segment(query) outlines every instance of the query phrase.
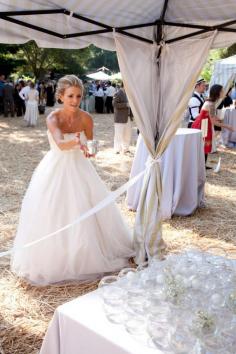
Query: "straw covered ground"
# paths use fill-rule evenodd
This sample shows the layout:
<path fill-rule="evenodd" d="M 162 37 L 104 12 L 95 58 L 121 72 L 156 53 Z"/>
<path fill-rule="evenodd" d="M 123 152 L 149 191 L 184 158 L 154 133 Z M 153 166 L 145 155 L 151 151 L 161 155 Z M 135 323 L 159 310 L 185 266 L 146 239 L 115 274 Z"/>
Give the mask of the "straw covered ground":
<path fill-rule="evenodd" d="M 47 327 L 56 307 L 61 304 L 96 288 L 96 282 L 85 285 L 72 284 L 39 288 L 31 286 L 14 276 L 9 269 L 9 257 L 0 258 L 0 354 L 34 354 L 38 352 Z M 175 217 L 171 220 L 164 223 L 163 232 L 168 252 L 178 251 L 190 246 L 194 246 L 204 250 L 211 246 L 225 250 L 230 253 L 236 252 L 236 151 L 221 149 L 217 154 L 210 157 L 210 163 L 215 163 L 220 155 L 222 159 L 222 170 L 217 174 L 211 171 L 207 172 L 206 196 L 207 208 L 196 211 L 191 217 Z M 37 128 L 26 128 L 21 118 L 0 118 L 0 234 L 0 250 L 5 250 L 11 247 L 18 220 L 21 201 L 34 169 L 48 149 L 44 116 L 40 116 Z M 127 156 L 115 155 L 112 150 L 113 130 L 113 115 L 94 115 L 96 137 L 100 142 L 100 150 L 95 163 L 99 174 L 112 191 L 125 182 L 128 178 L 134 151 L 134 145 L 131 149 L 131 154 Z M 127 221 L 132 225 L 135 214 L 128 211 L 125 205 L 125 197 L 123 196 L 117 201 Z M 135 141 L 135 126 L 133 131 L 133 146 Z"/>

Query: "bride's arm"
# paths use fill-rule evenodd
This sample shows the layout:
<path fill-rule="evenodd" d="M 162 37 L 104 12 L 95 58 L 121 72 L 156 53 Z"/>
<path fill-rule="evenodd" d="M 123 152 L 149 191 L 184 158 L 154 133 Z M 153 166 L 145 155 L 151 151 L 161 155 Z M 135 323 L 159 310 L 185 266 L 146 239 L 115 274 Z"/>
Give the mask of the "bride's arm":
<path fill-rule="evenodd" d="M 92 140 L 93 138 L 93 122 L 92 118 L 88 113 L 84 112 L 82 114 L 82 119 L 84 130 L 86 137 L 88 140 Z"/>
<path fill-rule="evenodd" d="M 58 124 L 57 117 L 54 115 L 56 114 L 51 114 L 47 117 L 46 121 L 48 129 L 52 135 L 54 140 L 59 148 L 62 150 L 69 150 L 76 146 L 80 145 L 80 139 L 77 135 L 74 139 L 67 141 L 64 140 L 64 137 L 61 131 L 58 126 Z"/>

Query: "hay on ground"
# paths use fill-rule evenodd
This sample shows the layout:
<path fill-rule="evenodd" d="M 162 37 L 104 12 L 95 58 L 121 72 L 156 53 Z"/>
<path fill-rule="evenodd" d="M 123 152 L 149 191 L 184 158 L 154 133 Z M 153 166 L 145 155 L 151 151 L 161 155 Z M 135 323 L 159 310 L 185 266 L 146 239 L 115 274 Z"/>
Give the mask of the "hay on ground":
<path fill-rule="evenodd" d="M 9 271 L 9 258 L 0 258 L 0 354 L 37 354 L 50 320 L 56 307 L 96 288 L 98 282 L 92 282 L 88 284 L 76 284 L 58 285 L 43 287 L 34 287 L 19 279 Z M 206 208 L 197 211 L 190 217 L 175 217 L 171 220 L 164 223 L 163 229 L 164 239 L 168 247 L 168 252 L 177 252 L 193 246 L 205 250 L 209 247 L 215 247 L 216 251 L 224 250 L 235 257 L 236 249 L 236 239 L 235 235 L 236 223 L 236 151 L 221 149 L 217 155 L 211 155 L 209 160 L 212 164 L 216 163 L 218 156 L 222 156 L 222 169 L 219 174 L 215 174 L 211 171 L 207 171 L 206 198 L 207 203 Z M 11 247 L 18 219 L 21 201 L 34 169 L 48 149 L 44 116 L 40 116 L 39 123 L 36 128 L 26 128 L 22 118 L 0 118 L 0 221 L 1 225 L 0 244 L 0 251 Z M 112 191 L 128 180 L 129 173 L 134 152 L 134 146 L 131 147 L 131 155 L 127 156 L 115 155 L 112 150 L 113 136 L 113 115 L 94 115 L 96 137 L 100 142 L 100 152 L 96 159 L 96 168 L 101 177 Z M 136 214 L 128 211 L 125 204 L 125 197 L 121 196 L 118 201 L 119 206 L 127 221 L 132 225 Z M 133 127 L 133 144 L 135 141 L 136 129 Z"/>

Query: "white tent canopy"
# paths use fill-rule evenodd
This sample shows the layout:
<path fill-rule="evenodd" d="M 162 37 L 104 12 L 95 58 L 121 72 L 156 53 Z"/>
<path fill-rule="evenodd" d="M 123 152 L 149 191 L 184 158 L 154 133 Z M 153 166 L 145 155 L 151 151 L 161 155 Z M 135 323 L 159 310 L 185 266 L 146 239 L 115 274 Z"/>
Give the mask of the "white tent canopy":
<path fill-rule="evenodd" d="M 122 76 L 120 72 L 116 73 L 115 73 L 110 76 L 110 79 L 113 80 L 122 80 Z"/>
<path fill-rule="evenodd" d="M 100 71 L 86 75 L 89 78 L 95 80 L 101 80 L 103 81 L 111 79 L 109 78 L 111 77 L 102 71 Z"/>
<path fill-rule="evenodd" d="M 138 208 L 135 227 L 135 238 L 137 250 L 137 262 L 144 261 L 146 252 L 149 256 L 157 255 L 162 245 L 160 205 L 161 201 L 161 180 L 159 160 L 175 133 L 181 121 L 183 113 L 193 89 L 196 80 L 207 57 L 210 48 L 224 47 L 236 42 L 236 11 L 235 0 L 167 0 L 98 0 L 70 0 L 66 2 L 61 0 L 0 0 L 0 41 L 6 43 L 23 43 L 33 39 L 42 47 L 74 48 L 82 48 L 92 43 L 104 49 L 117 50 L 120 68 L 129 100 L 135 119 L 150 153 L 150 165 L 145 177 L 140 202 Z"/>
<path fill-rule="evenodd" d="M 214 64 L 214 68 L 210 83 L 210 86 L 214 84 L 219 84 L 223 86 L 225 88 L 229 81 L 234 81 L 236 78 L 236 55 L 220 60 L 216 61 Z"/>
<path fill-rule="evenodd" d="M 85 47 L 92 43 L 102 48 L 115 50 L 114 42 L 112 33 L 114 29 L 126 35 L 140 37 L 151 43 L 155 37 L 157 41 L 161 34 L 167 43 L 187 35 L 198 34 L 203 35 L 208 32 L 218 28 L 219 33 L 212 46 L 225 46 L 235 41 L 236 21 L 236 11 L 235 0 L 207 0 L 198 0 L 149 0 L 100 0 L 96 2 L 92 0 L 70 0 L 66 2 L 62 0 L 0 0 L 0 30 L 2 43 L 23 43 L 33 39 L 42 47 L 75 48 Z M 164 33 L 160 33 L 161 27 Z"/>

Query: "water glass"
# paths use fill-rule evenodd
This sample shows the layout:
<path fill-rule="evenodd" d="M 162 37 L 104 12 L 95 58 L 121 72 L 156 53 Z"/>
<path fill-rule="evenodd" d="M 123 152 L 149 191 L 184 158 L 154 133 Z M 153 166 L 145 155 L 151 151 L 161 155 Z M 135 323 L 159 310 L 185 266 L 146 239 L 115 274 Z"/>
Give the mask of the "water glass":
<path fill-rule="evenodd" d="M 88 151 L 90 155 L 96 155 L 98 151 L 98 148 L 99 144 L 97 140 L 87 140 L 87 145 Z"/>
<path fill-rule="evenodd" d="M 116 281 L 117 283 L 118 278 L 119 280 L 118 276 L 114 276 L 113 275 L 109 276 L 106 276 L 101 279 L 98 285 L 98 288 L 105 287 L 103 286 L 108 286 L 113 284 L 113 286 Z"/>

